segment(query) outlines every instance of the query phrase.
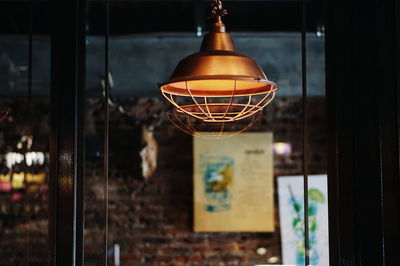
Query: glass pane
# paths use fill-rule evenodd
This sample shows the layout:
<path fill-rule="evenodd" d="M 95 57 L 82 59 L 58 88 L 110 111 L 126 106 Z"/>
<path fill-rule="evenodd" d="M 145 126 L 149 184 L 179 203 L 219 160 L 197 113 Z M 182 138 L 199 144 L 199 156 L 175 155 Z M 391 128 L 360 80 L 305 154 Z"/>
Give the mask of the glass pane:
<path fill-rule="evenodd" d="M 308 167 L 309 175 L 308 179 L 309 187 L 308 197 L 309 203 L 309 210 L 308 221 L 309 225 L 310 265 L 329 265 L 329 245 L 328 222 L 328 196 L 327 173 L 327 144 L 326 111 L 325 76 L 325 43 L 323 27 L 319 26 L 316 33 L 311 33 L 307 35 L 307 72 L 309 77 L 307 87 L 308 101 L 308 118 L 307 122 L 308 130 Z"/>
<path fill-rule="evenodd" d="M 233 12 L 226 17 L 227 30 L 232 34 L 238 51 L 255 59 L 271 81 L 276 82 L 280 88 L 275 98 L 257 119 L 237 123 L 233 130 L 246 132 L 227 138 L 221 138 L 221 132 L 230 130 L 228 123 L 217 125 L 217 140 L 193 137 L 172 123 L 176 116 L 167 100 L 161 96 L 157 83 L 166 82 L 180 59 L 198 51 L 206 28 L 209 1 L 111 1 L 110 78 L 111 96 L 108 103 L 110 109 L 109 160 L 109 190 L 105 191 L 106 179 L 104 170 L 105 112 L 104 94 L 105 78 L 104 1 L 89 1 L 85 117 L 86 148 L 85 177 L 84 265 L 104 265 L 106 254 L 111 265 L 305 265 L 304 229 L 303 140 L 301 73 L 301 42 L 297 26 L 297 10 L 290 4 L 275 5 L 265 1 L 256 1 L 251 9 L 245 1 L 226 1 L 226 7 Z M 17 21 L 14 28 L 10 25 L 0 40 L 0 260 L 8 265 L 47 265 L 49 116 L 50 58 L 50 39 L 39 26 L 41 33 L 33 37 L 32 98 L 28 97 L 28 40 L 26 26 Z M 308 35 L 308 122 L 309 215 L 308 220 L 311 265 L 328 265 L 326 165 L 324 37 Z M 294 18 L 264 21 L 258 14 L 267 8 L 273 14 L 293 14 Z M 183 119 L 183 129 L 197 126 Z M 110 199 L 105 203 L 107 192 Z"/>
<path fill-rule="evenodd" d="M 50 37 L 42 35 L 34 35 L 32 46 L 32 96 L 30 100 L 28 89 L 29 82 L 28 39 L 25 34 L 0 36 L 0 109 L 8 108 L 9 113 L 0 121 L 0 262 L 5 265 L 47 265 L 48 237 L 48 189 L 49 125 L 50 59 Z"/>
<path fill-rule="evenodd" d="M 87 159 L 85 196 L 85 264 L 95 265 L 104 263 L 105 246 L 107 246 L 108 263 L 118 265 L 231 265 L 304 265 L 303 158 L 303 138 L 301 68 L 301 42 L 299 33 L 252 31 L 250 26 L 240 32 L 231 32 L 238 51 L 255 59 L 271 81 L 277 82 L 280 88 L 275 98 L 265 109 L 260 119 L 240 135 L 224 140 L 197 140 L 176 127 L 169 119 L 170 105 L 160 94 L 157 84 L 167 81 L 180 59 L 198 51 L 202 40 L 203 28 L 193 32 L 177 27 L 174 32 L 171 20 L 162 25 L 161 18 L 154 17 L 151 24 L 136 20 L 131 29 L 121 25 L 120 20 L 131 10 L 128 3 L 125 11 L 116 6 L 111 11 L 110 68 L 111 76 L 110 122 L 108 242 L 104 243 L 104 187 L 105 183 L 103 167 L 104 113 L 105 107 L 102 101 L 102 80 L 104 76 L 104 38 L 100 29 L 102 13 L 92 7 L 91 20 L 99 21 L 88 39 L 87 82 L 88 93 L 87 106 L 87 135 L 96 137 L 95 149 L 87 141 L 88 153 L 97 155 Z M 310 119 L 317 117 L 318 122 L 309 124 L 309 133 L 322 135 L 324 126 L 323 97 L 320 86 L 324 79 L 321 60 L 324 56 L 322 38 L 315 38 L 308 48 L 313 74 L 309 77 Z M 324 174 L 325 150 L 315 150 L 315 145 L 324 139 L 313 140 L 310 135 L 310 174 Z M 199 221 L 211 223 L 213 215 L 223 222 L 219 227 L 200 228 Z M 222 149 L 221 142 L 231 146 L 233 152 L 226 158 L 215 158 Z M 191 1 L 168 1 L 165 8 L 173 6 L 187 10 Z M 200 170 L 200 162 L 225 174 L 206 174 Z M 209 154 L 202 160 L 198 149 L 203 145 L 209 147 Z M 151 2 L 137 1 L 137 8 L 151 7 Z M 246 224 L 246 216 L 254 215 L 254 219 Z M 257 166 L 257 161 L 264 158 L 266 162 Z M 312 199 L 320 194 L 313 192 Z M 199 196 L 202 201 L 199 213 Z M 240 210 L 232 215 L 232 209 Z M 242 157 L 236 155 L 248 152 Z"/>
<path fill-rule="evenodd" d="M 178 61 L 185 56 L 198 50 L 201 39 L 189 34 L 123 36 L 111 38 L 111 69 L 114 83 L 113 94 L 116 106 L 112 108 L 110 127 L 110 211 L 109 249 L 110 260 L 119 256 L 120 264 L 135 264 L 152 265 L 164 263 L 169 264 L 187 264 L 212 265 L 223 263 L 244 263 L 249 265 L 264 264 L 282 264 L 282 259 L 277 181 L 281 175 L 302 175 L 302 122 L 301 117 L 300 42 L 298 34 L 239 33 L 233 35 L 238 50 L 255 58 L 265 70 L 270 79 L 281 85 L 281 89 L 272 103 L 268 106 L 259 122 L 249 129 L 249 132 L 272 133 L 274 142 L 269 144 L 271 159 L 274 155 L 274 169 L 266 169 L 274 173 L 270 178 L 270 186 L 266 192 L 272 193 L 272 197 L 265 204 L 270 206 L 267 210 L 268 219 L 255 221 L 247 228 L 221 232 L 196 232 L 194 223 L 196 219 L 194 212 L 196 204 L 194 200 L 196 181 L 193 177 L 195 156 L 193 148 L 193 137 L 180 131 L 165 116 L 170 105 L 158 95 L 156 83 L 166 80 Z M 221 202 L 214 201 L 208 202 L 209 208 L 223 212 L 223 208 L 233 208 L 234 200 Z M 251 210 L 251 204 L 268 198 L 258 194 L 242 204 L 242 208 Z M 272 228 L 262 230 L 270 232 L 247 232 L 264 223 L 272 223 Z M 235 193 L 251 194 L 257 184 L 246 186 L 245 191 Z M 211 146 L 218 145 L 219 140 L 210 140 L 202 144 Z M 235 224 L 234 218 L 226 218 L 226 225 Z M 234 177 L 238 184 L 242 177 L 239 171 Z M 151 150 L 157 150 L 158 154 L 157 159 L 151 156 Z M 302 181 L 296 188 L 302 190 Z M 272 155 L 272 147 L 275 147 L 276 153 Z M 249 170 L 256 166 L 249 163 Z M 250 147 L 254 140 L 248 139 Z M 262 178 L 253 182 L 263 182 Z M 227 197 L 240 197 L 233 194 Z M 286 148 L 282 152 L 282 143 Z M 303 229 L 300 223 L 297 228 Z"/>
<path fill-rule="evenodd" d="M 105 117 L 104 88 L 104 82 L 105 74 L 104 70 L 105 62 L 105 38 L 101 36 L 88 35 L 86 42 L 86 90 L 85 113 L 85 139 L 86 143 L 85 150 L 86 155 L 85 159 L 84 214 L 84 265 L 104 265 L 106 250 L 105 238 L 106 234 L 105 227 L 106 212 L 105 205 L 105 189 L 106 181 L 104 173 L 104 141 L 105 137 L 104 133 Z M 90 18 L 94 14 L 98 15 L 100 30 L 104 33 L 104 24 L 105 18 L 104 10 L 92 9 L 90 7 L 88 17 Z M 97 1 L 98 6 L 104 8 L 105 2 Z M 92 32 L 92 25 L 88 24 L 88 32 Z"/>

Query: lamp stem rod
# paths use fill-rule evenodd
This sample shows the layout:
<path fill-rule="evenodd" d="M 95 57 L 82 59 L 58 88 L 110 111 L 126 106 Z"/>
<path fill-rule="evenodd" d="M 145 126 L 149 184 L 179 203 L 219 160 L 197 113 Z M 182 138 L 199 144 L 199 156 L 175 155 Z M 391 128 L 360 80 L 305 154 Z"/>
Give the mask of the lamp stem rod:
<path fill-rule="evenodd" d="M 33 23 L 33 5 L 34 4 L 30 3 L 29 10 L 29 22 L 28 47 L 28 102 L 29 108 L 31 107 L 32 95 L 32 72 L 33 58 L 32 54 L 33 50 Z"/>
<path fill-rule="evenodd" d="M 105 56 L 104 60 L 105 83 L 105 89 L 104 98 L 105 110 L 104 133 L 104 176 L 105 180 L 104 189 L 104 201 L 105 217 L 104 224 L 105 228 L 104 233 L 104 250 L 104 265 L 107 266 L 108 264 L 108 244 L 109 222 L 109 160 L 109 105 L 110 91 L 109 58 L 109 8 L 109 0 L 105 0 Z"/>
<path fill-rule="evenodd" d="M 28 77 L 27 92 L 28 112 L 32 112 L 32 68 L 33 62 L 32 58 L 33 46 L 33 4 L 31 1 L 29 5 L 28 28 Z M 26 264 L 29 265 L 30 261 L 30 232 L 28 227 L 26 230 L 27 237 L 26 258 Z M 29 193 L 26 198 L 26 203 L 28 207 L 26 217 L 26 223 L 29 224 L 31 216 L 31 197 Z M 32 121 L 30 118 L 29 125 L 29 130 L 28 134 L 32 135 Z"/>
<path fill-rule="evenodd" d="M 302 0 L 301 11 L 302 26 L 301 37 L 301 53 L 302 75 L 302 102 L 303 124 L 303 171 L 304 203 L 304 237 L 305 259 L 305 265 L 308 266 L 310 263 L 310 257 L 309 250 L 310 252 L 309 235 L 309 222 L 308 218 L 309 216 L 308 205 L 309 207 L 308 194 L 309 187 L 308 180 L 308 126 L 307 91 L 307 38 L 306 34 L 307 28 L 307 11 L 306 0 Z"/>

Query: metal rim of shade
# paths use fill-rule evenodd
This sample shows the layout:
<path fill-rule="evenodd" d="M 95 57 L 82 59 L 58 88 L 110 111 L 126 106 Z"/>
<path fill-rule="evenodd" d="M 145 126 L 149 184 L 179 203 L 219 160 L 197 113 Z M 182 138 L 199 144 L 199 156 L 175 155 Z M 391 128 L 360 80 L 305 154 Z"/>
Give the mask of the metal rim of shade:
<path fill-rule="evenodd" d="M 274 98 L 277 90 L 276 86 L 271 85 L 271 89 L 264 92 L 261 92 L 256 95 L 252 94 L 244 95 L 236 95 L 237 80 L 232 80 L 232 86 L 231 95 L 223 97 L 221 96 L 216 97 L 210 96 L 197 96 L 193 94 L 187 80 L 185 83 L 186 85 L 187 95 L 179 95 L 162 90 L 161 89 L 162 94 L 174 107 L 176 111 L 206 122 L 216 123 L 223 122 L 231 122 L 241 120 L 262 111 Z M 182 105 L 178 103 L 180 99 L 178 96 L 183 96 L 185 101 L 191 100 L 191 103 Z M 233 102 L 238 99 L 241 103 Z M 227 100 L 223 101 L 224 97 Z"/>
<path fill-rule="evenodd" d="M 236 89 L 235 96 L 242 96 L 257 95 L 266 93 L 270 91 L 274 91 L 275 93 L 279 89 L 276 83 L 265 79 L 257 79 L 245 77 L 235 76 L 201 76 L 189 80 L 187 79 L 179 79 L 171 80 L 167 83 L 162 84 L 160 87 L 161 91 L 167 93 L 179 96 L 188 96 L 192 95 L 201 97 L 205 96 L 212 97 L 226 97 L 232 95 L 232 89 L 228 89 L 224 91 L 216 91 L 211 89 L 207 90 L 196 90 L 192 89 L 190 94 L 188 93 L 187 88 L 180 88 L 175 84 L 188 82 L 193 83 L 193 82 L 210 81 L 222 81 L 226 82 L 231 81 L 236 81 L 241 83 L 245 83 L 249 88 L 237 90 Z M 250 84 L 254 85 L 252 88 Z"/>

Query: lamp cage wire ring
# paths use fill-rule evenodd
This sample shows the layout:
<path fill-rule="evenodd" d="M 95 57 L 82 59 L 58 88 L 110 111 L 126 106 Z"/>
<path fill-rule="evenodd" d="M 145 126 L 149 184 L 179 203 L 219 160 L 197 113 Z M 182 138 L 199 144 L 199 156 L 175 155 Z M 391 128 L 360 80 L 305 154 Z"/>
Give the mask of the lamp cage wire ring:
<path fill-rule="evenodd" d="M 207 122 L 233 122 L 239 120 L 244 119 L 261 111 L 275 98 L 277 87 L 274 86 L 263 94 L 257 94 L 263 98 L 259 99 L 258 98 L 256 104 L 251 102 L 255 100 L 254 95 L 237 95 L 237 80 L 233 80 L 232 93 L 228 100 L 225 101 L 219 100 L 225 97 L 209 96 L 202 96 L 205 102 L 199 102 L 196 95 L 189 86 L 189 82 L 185 81 L 186 90 L 189 96 L 178 95 L 161 89 L 162 94 L 175 108 L 178 112 L 183 113 L 200 120 Z M 248 97 L 244 103 L 233 102 L 237 99 L 243 98 Z M 184 104 L 179 104 L 179 98 L 174 97 L 180 97 L 180 99 L 185 99 L 186 103 Z M 188 103 L 189 99 L 191 99 L 192 103 Z"/>

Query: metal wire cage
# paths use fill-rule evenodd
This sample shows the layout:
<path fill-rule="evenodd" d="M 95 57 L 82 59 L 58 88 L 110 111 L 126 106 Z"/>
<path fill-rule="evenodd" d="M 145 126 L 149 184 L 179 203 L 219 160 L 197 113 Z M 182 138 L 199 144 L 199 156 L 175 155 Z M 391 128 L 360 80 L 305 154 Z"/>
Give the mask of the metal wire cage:
<path fill-rule="evenodd" d="M 201 86 L 201 80 L 180 82 L 184 84 L 184 92 L 177 93 L 162 86 L 161 91 L 163 95 L 176 109 L 176 111 L 190 116 L 206 122 L 218 123 L 223 122 L 231 122 L 241 120 L 260 112 L 273 100 L 278 89 L 275 83 L 270 81 L 259 82 L 251 87 L 258 87 L 258 91 L 252 94 L 242 92 L 249 87 L 249 83 L 256 83 L 249 81 L 238 80 L 207 80 L 207 85 L 214 89 L 214 92 L 207 95 L 201 90 L 197 89 Z"/>
<path fill-rule="evenodd" d="M 193 136 L 208 139 L 223 139 L 231 137 L 246 131 L 259 121 L 261 116 L 262 116 L 262 112 L 259 112 L 254 115 L 244 118 L 234 123 L 219 122 L 209 123 L 203 120 L 200 120 L 190 115 L 181 112 L 175 108 L 167 113 L 167 117 L 170 122 L 177 128 L 182 131 Z"/>

